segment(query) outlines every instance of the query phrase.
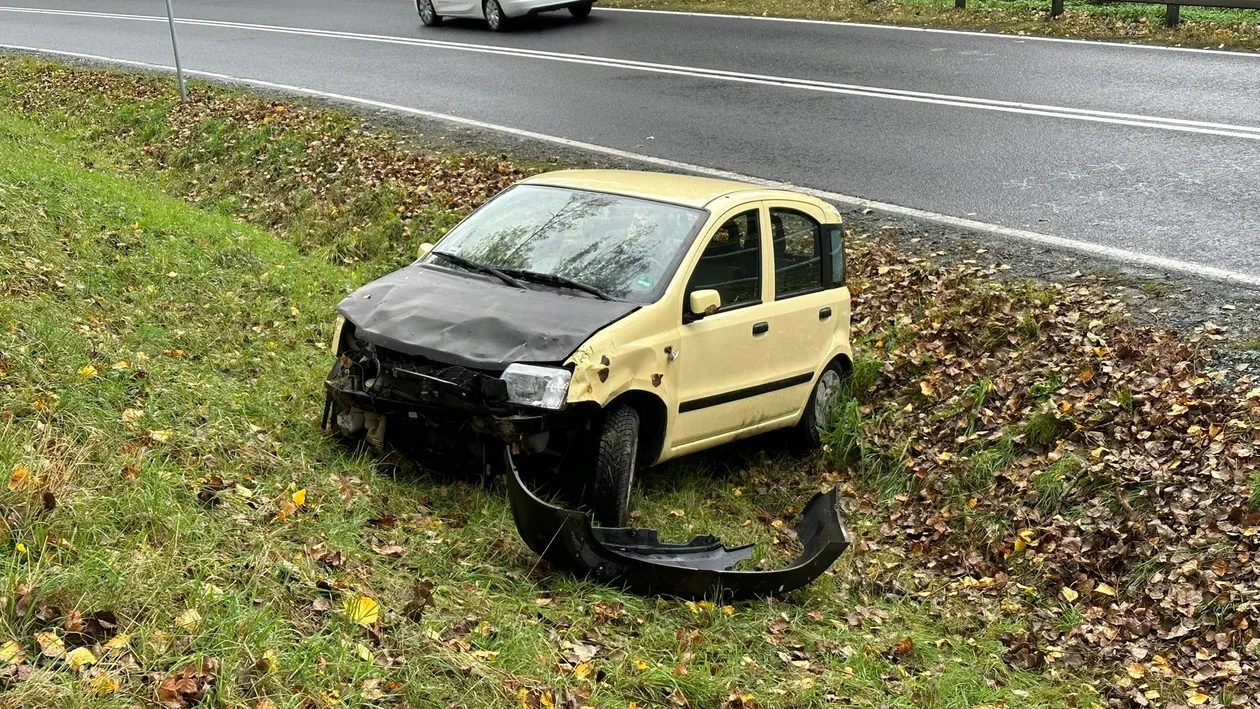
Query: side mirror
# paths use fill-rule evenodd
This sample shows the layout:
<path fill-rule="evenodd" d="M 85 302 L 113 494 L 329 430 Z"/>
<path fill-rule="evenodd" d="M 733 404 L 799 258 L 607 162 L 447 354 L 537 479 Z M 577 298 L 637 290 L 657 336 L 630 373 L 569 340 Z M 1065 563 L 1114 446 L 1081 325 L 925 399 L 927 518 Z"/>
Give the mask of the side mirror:
<path fill-rule="evenodd" d="M 693 291 L 689 297 L 689 309 L 692 315 L 697 318 L 701 318 L 715 313 L 721 308 L 721 298 L 720 294 L 717 290 L 709 289 Z"/>
<path fill-rule="evenodd" d="M 434 245 L 430 243 L 422 243 L 418 249 L 418 259 L 424 258 L 426 256 L 434 249 Z"/>

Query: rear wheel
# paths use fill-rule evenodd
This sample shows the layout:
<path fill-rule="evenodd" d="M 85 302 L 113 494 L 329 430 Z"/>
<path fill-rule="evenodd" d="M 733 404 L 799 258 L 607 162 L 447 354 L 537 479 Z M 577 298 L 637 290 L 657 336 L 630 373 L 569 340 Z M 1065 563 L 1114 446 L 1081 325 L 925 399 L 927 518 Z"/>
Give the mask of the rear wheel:
<path fill-rule="evenodd" d="M 630 494 L 633 486 L 639 443 L 640 418 L 637 411 L 631 406 L 621 404 L 613 407 L 605 415 L 599 439 L 593 486 L 592 510 L 596 520 L 602 527 L 625 527 L 629 519 Z"/>
<path fill-rule="evenodd" d="M 580 19 L 589 16 L 592 10 L 592 3 L 581 3 L 569 6 L 568 9 L 573 16 Z"/>
<path fill-rule="evenodd" d="M 485 0 L 483 7 L 483 13 L 488 26 L 492 31 L 499 32 L 507 31 L 509 24 L 509 19 L 503 12 L 502 8 L 497 0 Z"/>
<path fill-rule="evenodd" d="M 796 438 L 806 445 L 813 447 L 821 446 L 823 429 L 831 425 L 834 414 L 841 397 L 845 373 L 839 361 L 833 361 L 823 371 L 818 378 L 804 412 L 795 430 Z"/>
<path fill-rule="evenodd" d="M 420 18 L 424 26 L 438 26 L 442 24 L 442 18 L 437 15 L 431 0 L 417 0 L 417 7 Z"/>

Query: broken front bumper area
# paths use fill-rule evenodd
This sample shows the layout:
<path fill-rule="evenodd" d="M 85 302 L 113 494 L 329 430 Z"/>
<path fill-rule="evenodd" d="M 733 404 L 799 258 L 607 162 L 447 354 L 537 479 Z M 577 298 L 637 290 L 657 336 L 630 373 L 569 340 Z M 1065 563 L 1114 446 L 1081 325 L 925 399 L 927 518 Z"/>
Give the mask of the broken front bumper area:
<path fill-rule="evenodd" d="M 594 527 L 590 515 L 552 505 L 532 493 L 523 482 L 507 448 L 503 451 L 511 509 L 519 534 L 530 548 L 558 568 L 642 594 L 661 594 L 693 599 L 718 598 L 728 601 L 782 594 L 806 585 L 825 572 L 852 542 L 838 508 L 838 491 L 818 494 L 809 502 L 795 530 L 804 546 L 804 553 L 785 568 L 767 571 L 734 570 L 733 566 L 753 556 L 753 545 L 728 548 L 715 536 L 698 536 L 683 544 L 660 543 L 656 530 Z"/>
<path fill-rule="evenodd" d="M 371 441 L 372 422 L 388 417 L 390 428 L 419 427 L 440 435 L 423 436 L 430 439 L 453 437 L 470 441 L 485 441 L 517 444 L 541 435 L 557 415 L 527 410 L 509 403 L 506 382 L 492 374 L 403 355 L 349 338 L 351 345 L 339 355 L 324 383 L 327 396 L 323 424 L 324 428 L 336 427 L 349 436 L 366 427 Z"/>

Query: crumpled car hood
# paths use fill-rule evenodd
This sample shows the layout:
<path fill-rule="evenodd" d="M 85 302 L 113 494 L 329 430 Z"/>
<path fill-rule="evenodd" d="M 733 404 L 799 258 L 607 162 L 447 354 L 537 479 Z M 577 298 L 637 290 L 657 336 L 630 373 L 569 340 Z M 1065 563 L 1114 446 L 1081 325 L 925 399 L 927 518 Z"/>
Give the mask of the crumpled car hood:
<path fill-rule="evenodd" d="M 470 274 L 466 275 L 420 264 L 413 264 L 370 283 L 351 294 L 338 305 L 337 311 L 354 325 L 357 338 L 402 353 L 469 368 L 498 371 L 515 362 L 554 363 L 562 362 L 594 333 L 639 308 L 637 303 L 604 300 L 532 288 L 524 290 Z"/>

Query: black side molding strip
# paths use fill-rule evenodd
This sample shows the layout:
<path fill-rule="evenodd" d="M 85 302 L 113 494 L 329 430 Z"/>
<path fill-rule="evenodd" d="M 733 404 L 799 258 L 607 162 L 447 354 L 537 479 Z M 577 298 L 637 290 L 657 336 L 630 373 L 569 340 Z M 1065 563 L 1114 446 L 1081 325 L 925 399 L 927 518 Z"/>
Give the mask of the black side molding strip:
<path fill-rule="evenodd" d="M 813 373 L 805 373 L 799 375 L 759 385 L 683 402 L 679 406 L 679 414 L 719 405 L 796 386 L 810 382 L 813 378 Z"/>

